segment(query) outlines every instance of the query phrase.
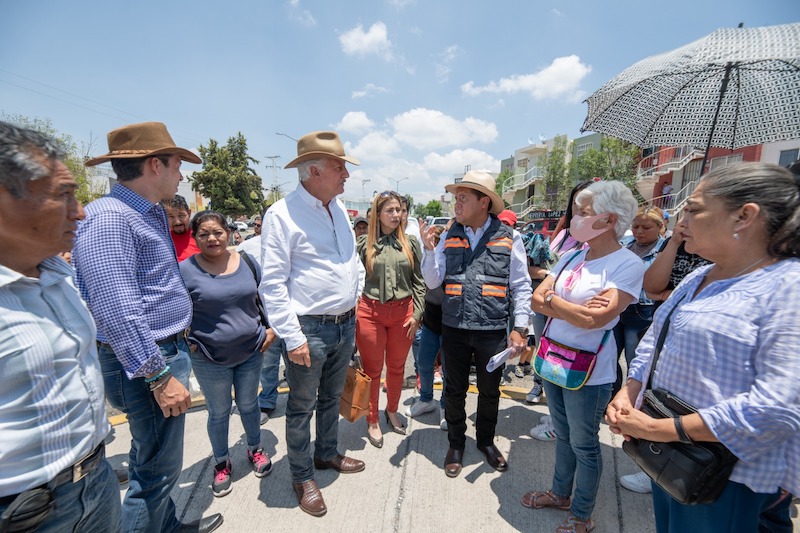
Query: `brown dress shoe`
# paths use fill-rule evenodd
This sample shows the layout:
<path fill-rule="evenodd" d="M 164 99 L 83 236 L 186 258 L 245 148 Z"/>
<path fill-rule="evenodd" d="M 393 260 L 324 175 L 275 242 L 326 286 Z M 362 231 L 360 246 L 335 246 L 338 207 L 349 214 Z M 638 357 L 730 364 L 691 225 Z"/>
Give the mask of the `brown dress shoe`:
<path fill-rule="evenodd" d="M 324 461 L 314 458 L 314 464 L 315 468 L 320 470 L 329 469 L 333 469 L 341 473 L 354 473 L 363 471 L 365 468 L 365 462 L 339 454 L 337 454 L 332 460 Z"/>
<path fill-rule="evenodd" d="M 463 451 L 450 448 L 446 455 L 444 468 L 447 476 L 453 478 L 457 477 L 460 473 L 462 469 Z"/>
<path fill-rule="evenodd" d="M 327 511 L 322 495 L 314 479 L 300 483 L 292 482 L 293 489 L 298 497 L 300 508 L 307 513 L 313 516 L 319 517 L 325 515 Z"/>
<path fill-rule="evenodd" d="M 508 469 L 508 464 L 502 454 L 493 443 L 491 446 L 478 446 L 478 449 L 484 454 L 489 465 L 498 471 L 503 472 Z"/>

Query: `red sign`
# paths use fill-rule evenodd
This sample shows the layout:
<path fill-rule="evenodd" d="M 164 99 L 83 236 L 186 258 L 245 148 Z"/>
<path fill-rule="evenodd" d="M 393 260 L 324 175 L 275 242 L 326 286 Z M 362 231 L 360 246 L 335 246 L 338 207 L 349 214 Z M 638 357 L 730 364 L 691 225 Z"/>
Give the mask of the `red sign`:
<path fill-rule="evenodd" d="M 348 215 L 352 218 L 356 218 L 358 215 L 358 210 L 348 209 L 347 208 Z"/>

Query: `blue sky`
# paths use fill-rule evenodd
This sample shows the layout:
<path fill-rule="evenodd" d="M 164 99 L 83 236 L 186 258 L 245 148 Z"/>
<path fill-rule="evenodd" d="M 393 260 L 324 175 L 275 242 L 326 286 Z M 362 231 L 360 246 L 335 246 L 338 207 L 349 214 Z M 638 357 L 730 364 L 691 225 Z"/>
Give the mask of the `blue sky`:
<path fill-rule="evenodd" d="M 438 197 L 465 165 L 498 172 L 501 160 L 529 142 L 563 133 L 576 138 L 586 114 L 585 98 L 620 71 L 642 58 L 681 46 L 722 27 L 775 25 L 799 21 L 796 0 L 674 0 L 669 2 L 557 0 L 376 0 L 328 1 L 92 0 L 0 0 L 0 111 L 52 119 L 55 127 L 81 141 L 98 138 L 93 154 L 106 152 L 105 133 L 124 124 L 149 120 L 165 121 L 177 144 L 193 149 L 213 138 L 221 142 L 240 131 L 247 137 L 251 155 L 261 161 L 257 170 L 268 186 L 275 176 L 285 189 L 295 188 L 297 171 L 268 168 L 273 159 L 281 168 L 295 156 L 296 144 L 277 132 L 296 138 L 313 130 L 336 129 L 362 166 L 353 166 L 344 195 L 350 199 L 397 187 L 421 203 Z M 185 164 L 184 171 L 201 167 Z"/>

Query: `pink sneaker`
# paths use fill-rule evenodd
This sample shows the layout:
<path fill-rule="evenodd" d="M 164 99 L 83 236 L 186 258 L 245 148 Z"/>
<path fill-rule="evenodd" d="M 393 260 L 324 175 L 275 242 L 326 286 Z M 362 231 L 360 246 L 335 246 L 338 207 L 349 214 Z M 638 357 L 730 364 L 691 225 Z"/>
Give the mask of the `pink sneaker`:
<path fill-rule="evenodd" d="M 271 472 L 273 465 L 267 453 L 261 448 L 259 448 L 252 452 L 248 450 L 247 455 L 254 471 L 255 476 L 260 478 L 266 476 Z"/>
<path fill-rule="evenodd" d="M 227 495 L 232 490 L 231 479 L 232 466 L 230 460 L 226 460 L 225 462 L 219 464 L 214 467 L 214 478 L 211 486 L 214 497 L 221 497 Z"/>

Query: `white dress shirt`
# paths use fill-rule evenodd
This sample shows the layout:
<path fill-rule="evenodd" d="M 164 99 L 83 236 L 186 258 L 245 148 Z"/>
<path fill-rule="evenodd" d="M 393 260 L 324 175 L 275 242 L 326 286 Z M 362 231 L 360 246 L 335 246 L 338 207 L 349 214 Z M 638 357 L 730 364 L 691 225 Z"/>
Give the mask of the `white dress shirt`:
<path fill-rule="evenodd" d="M 262 239 L 262 280 L 259 288 L 272 328 L 286 343 L 287 350 L 297 349 L 306 342 L 297 317 L 304 315 L 338 315 L 354 308 L 364 286 L 365 270 L 356 253 L 355 236 L 343 203 L 337 199 L 330 201 L 328 209 L 300 183 L 294 191 L 274 204 L 265 215 Z"/>
<path fill-rule="evenodd" d="M 514 230 L 509 279 L 509 287 L 514 305 L 514 323 L 521 326 L 528 324 L 531 313 L 531 301 L 532 295 L 531 280 L 527 266 L 527 257 L 520 233 Z M 448 232 L 444 231 L 436 248 L 430 251 L 425 248 L 422 264 L 422 274 L 428 288 L 433 289 L 440 286 L 444 280 L 446 268 L 446 260 L 444 247 Z M 492 220 L 491 215 L 482 226 L 476 230 L 465 226 L 465 232 L 470 243 L 470 247 L 473 251 L 488 228 Z"/>

